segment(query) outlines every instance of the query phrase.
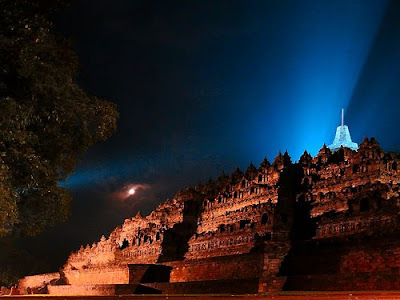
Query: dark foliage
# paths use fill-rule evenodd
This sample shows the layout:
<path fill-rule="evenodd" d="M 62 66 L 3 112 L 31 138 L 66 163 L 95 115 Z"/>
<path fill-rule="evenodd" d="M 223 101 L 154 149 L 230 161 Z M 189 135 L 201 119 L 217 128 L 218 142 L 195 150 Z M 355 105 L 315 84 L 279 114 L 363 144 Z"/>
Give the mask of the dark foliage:
<path fill-rule="evenodd" d="M 36 235 L 48 227 L 66 219 L 69 214 L 69 205 L 71 198 L 66 189 L 59 186 L 60 182 L 73 172 L 81 155 L 94 143 L 106 139 L 115 131 L 118 114 L 114 104 L 89 95 L 76 84 L 75 79 L 78 69 L 78 59 L 66 39 L 54 33 L 52 20 L 57 12 L 65 5 L 64 1 L 0 0 L 0 172 L 0 237 L 8 234 L 19 235 Z"/>

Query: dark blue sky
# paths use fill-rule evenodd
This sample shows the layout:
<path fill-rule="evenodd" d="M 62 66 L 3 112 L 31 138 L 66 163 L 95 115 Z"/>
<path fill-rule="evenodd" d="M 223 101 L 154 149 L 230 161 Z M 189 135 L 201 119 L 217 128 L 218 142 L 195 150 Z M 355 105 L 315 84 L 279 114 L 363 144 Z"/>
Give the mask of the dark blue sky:
<path fill-rule="evenodd" d="M 330 144 L 340 120 L 341 107 L 345 108 L 345 122 L 349 127 L 354 141 L 360 143 L 365 136 L 375 136 L 385 150 L 400 150 L 400 2 L 379 0 L 247 1 L 127 1 L 86 0 L 74 2 L 60 17 L 57 24 L 58 30 L 72 39 L 81 62 L 81 70 L 78 82 L 92 94 L 116 102 L 119 106 L 120 116 L 118 132 L 106 142 L 94 146 L 82 159 L 76 173 L 69 178 L 68 184 L 74 197 L 71 220 L 39 237 L 35 250 L 41 251 L 49 239 L 56 241 L 60 231 L 64 242 L 63 252 L 54 245 L 52 251 L 64 254 L 84 243 L 95 241 L 140 209 L 147 213 L 179 189 L 217 176 L 224 170 L 229 173 L 237 166 L 244 170 L 251 161 L 258 165 L 266 155 L 271 162 L 279 151 L 287 151 L 296 161 L 306 148 L 314 156 L 324 143 Z M 118 201 L 114 195 L 126 184 L 147 184 L 130 199 Z"/>

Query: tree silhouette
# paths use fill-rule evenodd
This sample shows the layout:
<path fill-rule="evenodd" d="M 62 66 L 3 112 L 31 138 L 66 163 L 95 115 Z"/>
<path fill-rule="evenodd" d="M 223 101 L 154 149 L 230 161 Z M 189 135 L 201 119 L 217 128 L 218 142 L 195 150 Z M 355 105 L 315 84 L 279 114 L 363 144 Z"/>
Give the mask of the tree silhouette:
<path fill-rule="evenodd" d="M 0 0 L 0 182 L 0 237 L 8 234 L 19 235 L 36 235 L 45 228 L 68 218 L 71 198 L 66 189 L 59 186 L 59 182 L 65 180 L 74 170 L 80 157 L 93 143 L 107 139 L 116 129 L 116 122 L 118 115 L 115 105 L 87 94 L 75 81 L 78 69 L 77 55 L 71 50 L 70 43 L 63 37 L 54 33 L 52 21 L 59 10 L 65 6 L 64 1 L 22 0 Z"/>

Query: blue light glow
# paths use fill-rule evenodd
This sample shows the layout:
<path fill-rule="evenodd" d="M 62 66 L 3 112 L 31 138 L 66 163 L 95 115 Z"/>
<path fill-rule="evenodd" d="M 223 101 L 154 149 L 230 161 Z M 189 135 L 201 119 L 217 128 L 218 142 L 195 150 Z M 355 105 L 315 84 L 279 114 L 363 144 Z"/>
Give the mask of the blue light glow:
<path fill-rule="evenodd" d="M 266 155 L 271 162 L 279 151 L 287 150 L 294 161 L 298 159 L 305 149 L 315 156 L 324 143 L 329 144 L 333 141 L 336 128 L 340 123 L 340 109 L 345 108 L 345 122 L 349 127 L 354 142 L 360 143 L 365 135 L 374 136 L 385 146 L 392 146 L 396 143 L 384 135 L 385 125 L 380 118 L 380 126 L 373 125 L 375 110 L 380 109 L 389 116 L 389 126 L 396 126 L 398 111 L 390 108 L 399 94 L 400 62 L 400 34 L 396 29 L 398 16 L 389 9 L 396 3 L 382 0 L 302 1 L 281 0 L 238 3 L 232 3 L 229 10 L 217 4 L 201 9 L 194 5 L 182 3 L 181 10 L 162 4 L 158 10 L 161 14 L 155 36 L 151 30 L 142 41 L 132 29 L 128 38 L 112 35 L 116 46 L 106 52 L 117 62 L 103 65 L 99 80 L 106 83 L 104 93 L 106 97 L 121 101 L 121 119 L 119 131 L 107 144 L 112 153 L 103 163 L 104 167 L 97 168 L 89 164 L 68 179 L 69 185 L 87 184 L 112 177 L 145 177 L 144 180 L 168 174 L 184 182 L 215 175 L 223 169 L 229 172 L 237 165 L 243 169 L 252 161 L 257 165 Z M 143 87 L 138 84 L 135 91 L 130 85 L 132 65 L 142 66 L 135 78 Z M 130 53 L 138 48 L 140 63 Z M 150 66 L 156 70 L 145 77 Z M 120 74 L 121 80 L 115 80 L 115 74 Z M 120 18 L 109 13 L 106 17 Z M 132 43 L 130 38 L 143 42 Z M 89 39 L 88 44 L 97 44 Z"/>

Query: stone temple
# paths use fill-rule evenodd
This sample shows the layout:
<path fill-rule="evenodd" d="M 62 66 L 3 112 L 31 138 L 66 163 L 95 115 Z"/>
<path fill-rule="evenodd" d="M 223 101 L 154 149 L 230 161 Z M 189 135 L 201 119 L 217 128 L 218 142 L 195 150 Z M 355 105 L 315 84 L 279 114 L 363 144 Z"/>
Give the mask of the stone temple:
<path fill-rule="evenodd" d="M 45 293 L 53 295 L 104 295 L 127 294 L 197 294 L 202 293 L 259 294 L 284 290 L 400 290 L 400 185 L 399 156 L 394 153 L 384 152 L 376 140 L 365 138 L 358 148 L 351 140 L 346 126 L 341 124 L 332 148 L 324 146 L 314 158 L 305 151 L 298 162 L 293 163 L 287 152 L 278 154 L 271 164 L 266 158 L 258 167 L 250 164 L 245 172 L 237 169 L 230 175 L 222 175 L 216 180 L 177 192 L 175 197 L 162 203 L 148 216 L 137 215 L 125 221 L 107 236 L 103 236 L 91 245 L 84 246 L 71 254 L 59 272 L 30 276 L 20 279 L 18 287 L 20 293 Z"/>

